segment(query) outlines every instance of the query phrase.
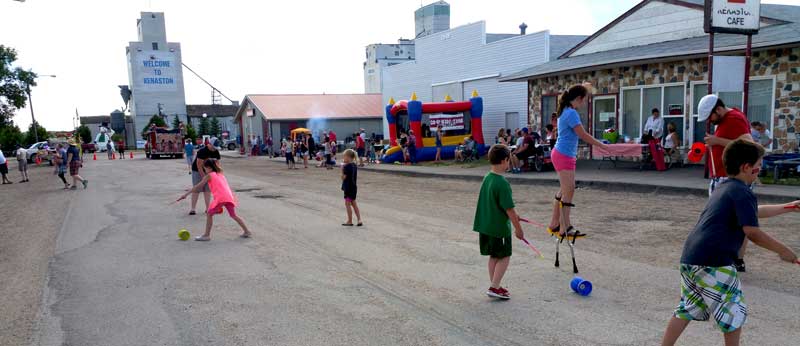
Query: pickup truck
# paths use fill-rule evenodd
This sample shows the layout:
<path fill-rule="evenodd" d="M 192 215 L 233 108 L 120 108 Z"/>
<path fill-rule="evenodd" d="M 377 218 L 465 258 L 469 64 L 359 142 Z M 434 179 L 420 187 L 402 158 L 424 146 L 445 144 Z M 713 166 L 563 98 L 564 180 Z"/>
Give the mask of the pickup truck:
<path fill-rule="evenodd" d="M 81 146 L 82 151 L 85 153 L 94 153 L 98 150 L 96 150 L 96 145 L 93 143 L 82 143 Z"/>
<path fill-rule="evenodd" d="M 41 159 L 44 163 L 45 162 L 49 161 L 50 165 L 54 165 L 52 160 L 55 149 L 54 147 L 50 147 L 48 141 L 43 141 L 32 144 L 29 148 L 25 149 L 28 162 L 32 163 L 36 161 L 37 157 Z"/>

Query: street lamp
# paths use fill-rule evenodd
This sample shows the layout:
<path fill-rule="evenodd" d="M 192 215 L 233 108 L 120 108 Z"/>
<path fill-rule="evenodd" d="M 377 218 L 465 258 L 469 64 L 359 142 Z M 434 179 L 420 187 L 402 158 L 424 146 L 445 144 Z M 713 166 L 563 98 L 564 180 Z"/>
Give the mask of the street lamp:
<path fill-rule="evenodd" d="M 26 84 L 26 92 L 28 96 L 29 102 L 29 108 L 30 106 L 32 120 L 33 130 L 35 137 L 35 142 L 39 143 L 38 132 L 38 127 L 36 124 L 34 113 L 33 105 L 31 95 L 31 91 L 30 84 Z M 56 78 L 56 75 L 40 75 L 36 77 L 47 77 Z"/>

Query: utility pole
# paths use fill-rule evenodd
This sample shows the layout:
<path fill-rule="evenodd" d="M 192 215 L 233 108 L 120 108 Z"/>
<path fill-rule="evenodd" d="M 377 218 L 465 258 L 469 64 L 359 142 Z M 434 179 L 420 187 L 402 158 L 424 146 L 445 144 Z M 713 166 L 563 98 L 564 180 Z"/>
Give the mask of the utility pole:
<path fill-rule="evenodd" d="M 38 127 L 35 119 L 32 99 L 31 95 L 31 91 L 30 84 L 26 84 L 26 91 L 28 98 L 29 105 L 31 112 L 32 122 L 32 126 L 34 134 L 35 142 L 39 142 L 38 133 Z M 42 75 L 38 77 L 51 77 L 55 79 L 56 75 Z"/>

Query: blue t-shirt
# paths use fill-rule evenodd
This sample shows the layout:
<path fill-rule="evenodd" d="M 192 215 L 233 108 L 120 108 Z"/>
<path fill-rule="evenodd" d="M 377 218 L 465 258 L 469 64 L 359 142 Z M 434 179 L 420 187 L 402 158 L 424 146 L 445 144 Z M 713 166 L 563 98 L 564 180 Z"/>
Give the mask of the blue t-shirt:
<path fill-rule="evenodd" d="M 729 179 L 721 184 L 712 194 L 695 227 L 686 240 L 681 258 L 681 263 L 685 264 L 715 267 L 732 266 L 745 239 L 744 226 L 759 227 L 757 199 L 754 194 L 745 183 L 737 179 Z"/>
<path fill-rule="evenodd" d="M 191 156 L 193 155 L 194 147 L 192 143 L 187 143 L 184 148 L 186 156 Z"/>
<path fill-rule="evenodd" d="M 558 119 L 558 137 L 554 148 L 559 151 L 561 154 L 572 157 L 577 157 L 578 137 L 574 130 L 576 126 L 582 125 L 580 117 L 577 111 L 572 108 L 567 108 L 563 110 L 561 115 Z"/>

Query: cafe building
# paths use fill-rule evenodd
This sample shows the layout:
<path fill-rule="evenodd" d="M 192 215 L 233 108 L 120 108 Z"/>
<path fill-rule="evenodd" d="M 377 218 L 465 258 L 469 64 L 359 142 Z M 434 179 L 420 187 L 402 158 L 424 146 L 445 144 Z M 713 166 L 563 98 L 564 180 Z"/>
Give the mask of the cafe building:
<path fill-rule="evenodd" d="M 664 124 L 675 123 L 682 147 L 703 139 L 707 125 L 697 122 L 697 105 L 708 90 L 708 67 L 709 36 L 704 31 L 704 0 L 644 0 L 615 20 L 564 53 L 556 60 L 539 64 L 503 78 L 502 82 L 526 82 L 528 87 L 528 122 L 539 126 L 550 123 L 550 115 L 555 112 L 558 95 L 572 85 L 590 81 L 596 90 L 585 107 L 579 110 L 584 126 L 597 138 L 601 138 L 604 130 L 612 128 L 631 140 L 640 138 L 652 109 L 657 108 L 664 118 Z M 773 133 L 774 141 L 769 150 L 776 152 L 797 151 L 800 124 L 800 6 L 762 4 L 760 8 L 760 31 L 752 37 L 752 58 L 750 70 L 748 107 L 745 111 L 749 121 L 761 121 Z M 745 54 L 746 36 L 733 34 L 715 34 L 715 55 L 741 56 Z M 730 107 L 743 108 L 743 92 L 718 92 L 719 97 Z M 583 148 L 579 157 L 589 158 L 589 151 Z"/>

